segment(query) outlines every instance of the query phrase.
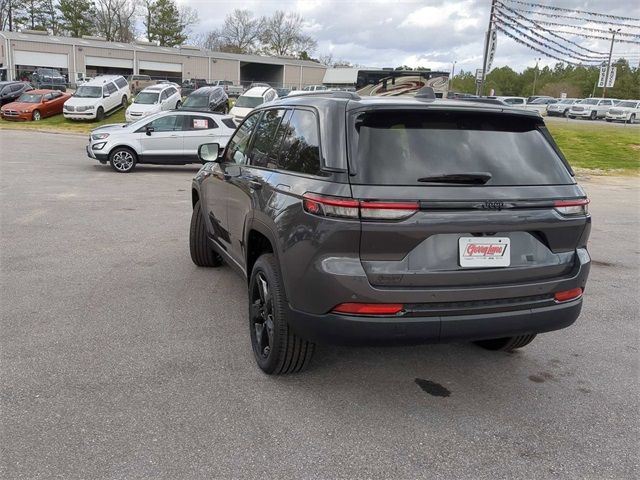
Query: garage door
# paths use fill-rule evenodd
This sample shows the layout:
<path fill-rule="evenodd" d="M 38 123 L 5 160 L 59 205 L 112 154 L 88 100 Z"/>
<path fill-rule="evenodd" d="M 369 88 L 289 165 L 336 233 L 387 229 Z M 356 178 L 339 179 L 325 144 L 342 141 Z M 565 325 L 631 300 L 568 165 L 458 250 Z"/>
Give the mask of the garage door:
<path fill-rule="evenodd" d="M 153 61 L 149 61 L 139 60 L 139 70 L 149 70 L 169 72 L 182 72 L 182 64 L 177 63 L 157 62 Z"/>
<path fill-rule="evenodd" d="M 16 50 L 14 50 L 14 65 L 25 65 L 39 67 L 61 68 L 68 69 L 68 54 L 63 54 L 47 53 Z"/>
<path fill-rule="evenodd" d="M 122 68 L 133 69 L 133 60 L 128 59 L 124 59 L 103 57 L 87 56 L 85 59 L 85 65 L 89 66 Z"/>

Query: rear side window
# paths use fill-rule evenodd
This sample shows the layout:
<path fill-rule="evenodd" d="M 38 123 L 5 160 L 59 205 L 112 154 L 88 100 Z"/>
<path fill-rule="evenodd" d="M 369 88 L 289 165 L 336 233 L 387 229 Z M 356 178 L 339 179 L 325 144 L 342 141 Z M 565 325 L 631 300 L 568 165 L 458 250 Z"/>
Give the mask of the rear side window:
<path fill-rule="evenodd" d="M 314 112 L 306 110 L 301 110 L 295 109 L 287 124 L 282 126 L 283 134 L 283 138 L 278 167 L 279 169 L 308 174 L 317 175 L 321 174 L 320 167 L 320 156 L 318 122 Z"/>
<path fill-rule="evenodd" d="M 118 91 L 116 87 L 113 83 L 110 82 L 105 85 L 106 89 L 109 94 L 112 94 Z"/>
<path fill-rule="evenodd" d="M 421 178 L 442 175 L 480 173 L 487 173 L 492 176 L 484 185 L 501 186 L 527 185 L 574 184 L 573 179 L 556 151 L 538 128 L 535 120 L 521 117 L 470 112 L 416 111 L 392 111 L 386 110 L 359 114 L 352 118 L 352 169 L 356 172 L 352 182 L 360 184 L 397 185 L 429 185 L 429 182 L 420 182 Z"/>
<path fill-rule="evenodd" d="M 267 168 L 277 168 L 278 160 L 278 153 L 279 153 L 283 130 L 279 128 L 285 115 L 286 110 L 282 109 L 266 110 L 259 124 L 256 129 L 250 156 L 250 163 L 255 166 Z"/>
<path fill-rule="evenodd" d="M 120 77 L 115 80 L 115 84 L 121 89 L 126 87 L 127 85 L 127 81 L 122 77 Z"/>
<path fill-rule="evenodd" d="M 199 130 L 214 129 L 219 127 L 214 120 L 208 117 L 202 116 L 190 116 L 187 125 L 187 130 Z"/>

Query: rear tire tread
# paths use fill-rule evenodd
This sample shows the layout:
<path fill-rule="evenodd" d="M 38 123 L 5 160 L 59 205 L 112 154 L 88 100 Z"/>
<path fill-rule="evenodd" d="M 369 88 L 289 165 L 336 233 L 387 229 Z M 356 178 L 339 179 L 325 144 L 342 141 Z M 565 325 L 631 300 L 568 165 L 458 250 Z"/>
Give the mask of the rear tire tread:
<path fill-rule="evenodd" d="M 286 313 L 282 302 L 286 302 L 282 288 L 282 281 L 278 265 L 273 254 L 268 253 L 261 256 L 256 262 L 254 266 L 254 271 L 259 268 L 265 269 L 261 265 L 266 264 L 275 279 L 275 284 L 271 285 L 272 295 L 275 295 L 275 291 L 278 291 L 276 298 L 280 298 L 281 302 L 274 301 L 274 309 L 278 320 L 274 334 L 279 336 L 284 340 L 280 345 L 278 354 L 280 358 L 278 363 L 271 369 L 263 369 L 265 373 L 277 375 L 295 373 L 303 371 L 309 364 L 313 356 L 315 346 L 313 343 L 299 337 L 292 331 L 287 322 Z"/>
<path fill-rule="evenodd" d="M 212 250 L 207 243 L 206 233 L 204 221 L 201 211 L 199 200 L 194 207 L 190 227 L 190 252 L 193 263 L 198 266 L 203 267 L 219 267 L 223 262 L 219 254 Z"/>

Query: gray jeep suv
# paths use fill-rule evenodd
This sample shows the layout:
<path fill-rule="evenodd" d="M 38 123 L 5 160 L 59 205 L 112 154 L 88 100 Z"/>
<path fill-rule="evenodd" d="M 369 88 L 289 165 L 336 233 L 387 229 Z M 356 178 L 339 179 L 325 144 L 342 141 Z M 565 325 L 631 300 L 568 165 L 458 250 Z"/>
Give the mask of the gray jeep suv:
<path fill-rule="evenodd" d="M 192 183 L 191 257 L 197 266 L 217 266 L 225 261 L 247 279 L 249 326 L 254 355 L 262 371 L 278 374 L 300 371 L 309 363 L 316 342 L 347 344 L 387 344 L 472 340 L 491 350 L 512 350 L 530 343 L 537 334 L 567 327 L 578 318 L 590 265 L 587 243 L 591 224 L 585 192 L 576 183 L 573 172 L 537 113 L 515 108 L 426 98 L 362 97 L 347 92 L 324 92 L 308 95 L 294 95 L 259 107 L 245 118 L 219 157 L 217 143 L 199 147 L 203 166 Z"/>

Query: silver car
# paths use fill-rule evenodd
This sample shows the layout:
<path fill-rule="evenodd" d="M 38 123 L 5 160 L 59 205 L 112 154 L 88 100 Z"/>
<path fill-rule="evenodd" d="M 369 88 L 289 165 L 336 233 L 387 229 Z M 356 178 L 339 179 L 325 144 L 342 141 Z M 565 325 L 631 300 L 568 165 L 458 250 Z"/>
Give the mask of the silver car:
<path fill-rule="evenodd" d="M 200 162 L 198 155 L 198 147 L 205 143 L 217 143 L 223 148 L 235 130 L 235 124 L 230 116 L 204 112 L 177 111 L 160 112 L 129 124 L 110 124 L 91 130 L 90 143 L 86 146 L 87 155 L 103 164 L 109 162 L 114 170 L 124 173 L 132 171 L 138 163 L 174 165 L 181 165 Z"/>

